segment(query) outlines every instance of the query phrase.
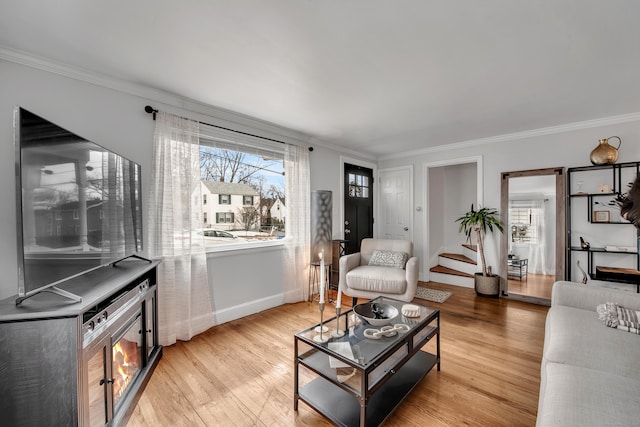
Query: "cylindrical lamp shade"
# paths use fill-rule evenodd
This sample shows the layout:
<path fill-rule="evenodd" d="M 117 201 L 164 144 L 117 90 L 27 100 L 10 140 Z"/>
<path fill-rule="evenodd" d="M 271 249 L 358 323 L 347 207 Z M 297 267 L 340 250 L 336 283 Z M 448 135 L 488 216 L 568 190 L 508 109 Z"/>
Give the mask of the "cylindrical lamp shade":
<path fill-rule="evenodd" d="M 310 215 L 311 237 L 311 262 L 320 262 L 320 253 L 324 253 L 324 259 L 326 263 L 330 263 L 332 258 L 332 192 L 327 190 L 311 191 L 311 211 Z"/>

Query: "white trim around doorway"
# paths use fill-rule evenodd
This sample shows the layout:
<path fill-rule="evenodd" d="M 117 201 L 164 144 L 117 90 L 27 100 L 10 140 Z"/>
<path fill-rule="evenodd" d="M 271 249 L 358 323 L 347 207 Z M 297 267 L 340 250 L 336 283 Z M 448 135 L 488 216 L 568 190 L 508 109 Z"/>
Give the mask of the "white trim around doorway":
<path fill-rule="evenodd" d="M 427 162 L 423 164 L 423 180 L 424 184 L 423 191 L 423 197 L 426 213 L 424 216 L 424 239 L 423 243 L 425 262 L 421 263 L 423 270 L 420 275 L 423 281 L 430 281 L 430 260 L 426 258 L 430 256 L 429 245 L 429 236 L 430 232 L 429 225 L 430 214 L 429 195 L 429 169 L 439 167 L 473 163 L 476 163 L 477 183 L 476 194 L 477 192 L 476 202 L 477 206 L 482 206 L 484 198 L 483 195 L 483 156 L 474 156 L 470 157 L 460 158 L 431 162 Z"/>

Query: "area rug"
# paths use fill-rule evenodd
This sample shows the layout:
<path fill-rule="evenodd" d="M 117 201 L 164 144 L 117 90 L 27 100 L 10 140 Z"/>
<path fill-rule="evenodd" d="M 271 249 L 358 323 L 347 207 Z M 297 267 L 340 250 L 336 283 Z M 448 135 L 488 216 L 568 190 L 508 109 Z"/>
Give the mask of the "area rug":
<path fill-rule="evenodd" d="M 444 291 L 437 290 L 423 287 L 418 287 L 416 293 L 415 297 L 421 299 L 440 303 L 444 303 L 452 294 L 452 292 Z"/>

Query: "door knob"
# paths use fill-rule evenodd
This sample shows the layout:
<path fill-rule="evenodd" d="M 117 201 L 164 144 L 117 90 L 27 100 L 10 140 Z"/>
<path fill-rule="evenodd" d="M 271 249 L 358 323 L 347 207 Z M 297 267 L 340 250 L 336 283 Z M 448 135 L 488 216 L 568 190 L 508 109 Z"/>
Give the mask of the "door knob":
<path fill-rule="evenodd" d="M 350 229 L 345 229 L 344 232 L 346 235 L 350 234 Z"/>
<path fill-rule="evenodd" d="M 408 227 L 404 227 L 403 229 L 404 231 L 408 231 L 410 229 Z"/>

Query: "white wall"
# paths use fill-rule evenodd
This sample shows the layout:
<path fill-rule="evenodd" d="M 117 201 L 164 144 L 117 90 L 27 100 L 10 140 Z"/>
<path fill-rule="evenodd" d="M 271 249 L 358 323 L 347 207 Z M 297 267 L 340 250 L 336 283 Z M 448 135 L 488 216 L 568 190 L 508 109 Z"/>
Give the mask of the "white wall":
<path fill-rule="evenodd" d="M 465 236 L 459 233 L 459 223 L 454 221 L 469 210 L 472 204 L 477 208 L 476 202 L 477 198 L 476 190 L 477 176 L 477 169 L 475 163 L 464 163 L 444 167 L 445 177 L 444 184 L 445 188 L 444 215 L 443 222 L 439 223 L 430 222 L 435 225 L 430 228 L 430 233 L 436 228 L 442 228 L 444 231 L 445 250 L 457 253 L 461 252 L 461 244 L 466 242 Z"/>
<path fill-rule="evenodd" d="M 483 206 L 500 208 L 500 172 L 556 167 L 573 167 L 590 165 L 589 154 L 601 138 L 617 135 L 623 140 L 619 155 L 618 162 L 640 161 L 640 120 L 626 122 L 621 117 L 617 124 L 615 119 L 578 124 L 568 124 L 564 127 L 534 132 L 507 137 L 494 138 L 495 142 L 490 139 L 457 144 L 447 147 L 403 153 L 403 155 L 379 159 L 379 168 L 390 168 L 414 164 L 414 198 L 416 206 L 425 206 L 424 195 L 424 164 L 445 162 L 481 155 L 483 168 L 482 178 Z M 499 251 L 499 233 L 486 239 L 487 261 L 498 272 L 496 268 Z M 422 249 L 428 215 L 424 215 L 421 221 L 416 222 L 414 238 L 420 253 Z M 428 259 L 421 261 L 421 278 L 428 270 Z"/>
<path fill-rule="evenodd" d="M 214 124 L 250 131 L 260 128 L 260 133 L 273 138 L 301 143 L 307 137 L 299 133 L 177 97 L 146 88 L 108 81 L 103 85 L 92 76 L 86 79 L 99 84 L 63 76 L 66 70 L 51 72 L 0 58 L 0 192 L 0 261 L 0 266 L 4 279 L 0 284 L 0 298 L 10 297 L 17 293 L 15 155 L 13 141 L 13 107 L 19 105 L 63 127 L 141 164 L 143 173 L 143 207 L 147 208 L 150 179 L 154 123 L 151 116 L 144 112 L 144 106 L 149 104 L 161 110 Z M 282 298 L 282 247 L 258 249 L 209 254 L 208 260 L 214 305 L 217 321 L 224 321 L 281 304 Z M 311 179 L 312 189 L 326 189 L 334 191 L 334 200 L 340 189 L 340 160 L 343 153 L 314 144 L 315 149 L 310 155 Z M 341 209 L 334 201 L 334 213 Z"/>

